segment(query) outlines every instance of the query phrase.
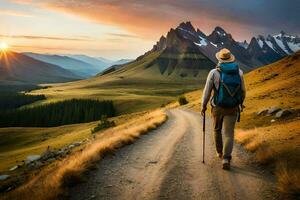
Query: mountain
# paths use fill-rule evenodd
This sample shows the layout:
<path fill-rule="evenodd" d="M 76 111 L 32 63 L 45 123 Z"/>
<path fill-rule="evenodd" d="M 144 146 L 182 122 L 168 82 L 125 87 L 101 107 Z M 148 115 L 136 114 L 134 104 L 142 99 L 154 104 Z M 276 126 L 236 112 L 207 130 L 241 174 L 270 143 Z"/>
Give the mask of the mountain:
<path fill-rule="evenodd" d="M 190 23 L 182 23 L 178 28 L 172 29 L 168 32 L 166 37 L 162 36 L 152 49 L 136 59 L 136 60 L 124 65 L 120 65 L 114 66 L 107 72 L 100 74 L 101 75 L 107 74 L 108 75 L 116 75 L 124 77 L 136 77 L 146 79 L 170 79 L 174 80 L 179 79 L 201 79 L 206 76 L 208 71 L 214 67 L 214 62 L 206 55 L 205 55 L 194 41 L 198 40 L 198 36 L 196 31 Z"/>
<path fill-rule="evenodd" d="M 126 64 L 134 60 L 132 59 L 119 59 L 121 60 L 114 61 L 109 64 L 114 65 L 119 65 Z"/>
<path fill-rule="evenodd" d="M 241 46 L 246 49 L 248 48 L 249 44 L 245 39 L 244 42 L 238 42 L 240 46 Z"/>
<path fill-rule="evenodd" d="M 38 60 L 59 66 L 70 71 L 79 76 L 85 78 L 92 76 L 102 71 L 95 66 L 89 63 L 73 58 L 67 56 L 57 55 L 41 54 L 33 53 L 29 52 L 31 53 L 23 53 L 26 55 Z"/>
<path fill-rule="evenodd" d="M 288 35 L 282 31 L 281 33 L 273 36 L 269 35 L 265 38 L 264 36 L 260 35 L 257 37 L 253 37 L 247 49 L 248 53 L 252 55 L 252 59 L 254 59 L 258 60 L 263 64 L 268 64 L 276 61 L 288 55 L 289 55 L 293 54 L 299 50 L 300 50 L 300 37 Z"/>
<path fill-rule="evenodd" d="M 112 63 L 115 61 L 102 57 L 94 57 L 97 59 L 105 63 Z"/>
<path fill-rule="evenodd" d="M 225 48 L 229 49 L 235 56 L 240 68 L 247 72 L 263 65 L 272 63 L 286 56 L 294 53 L 300 49 L 300 37 L 288 35 L 283 32 L 277 35 L 269 36 L 265 39 L 264 36 L 252 37 L 250 44 L 245 40 L 241 42 L 235 40 L 232 35 L 219 26 L 214 29 L 211 34 L 207 35 L 200 30 L 194 28 L 191 22 L 184 22 L 174 29 L 172 28 L 168 33 L 166 37 L 163 35 L 150 51 L 139 57 L 127 65 L 115 65 L 99 74 L 102 75 L 118 71 L 122 72 L 127 71 L 128 66 L 137 66 L 141 59 L 145 59 L 145 57 L 153 57 L 145 60 L 153 59 L 148 64 L 144 64 L 142 67 L 144 71 L 150 68 L 155 67 L 159 69 L 160 75 L 167 76 L 172 76 L 176 74 L 182 77 L 191 76 L 190 72 L 193 71 L 192 76 L 196 77 L 199 70 L 212 68 L 217 62 L 215 55 L 220 49 Z"/>
<path fill-rule="evenodd" d="M 95 58 L 96 57 L 93 57 L 85 55 L 64 55 L 72 58 L 73 58 L 92 65 L 96 68 L 97 68 L 99 72 L 104 70 L 105 69 L 110 66 L 112 61 L 107 60 L 103 59 L 103 60 Z"/>
<path fill-rule="evenodd" d="M 55 65 L 43 62 L 32 58 L 23 54 L 9 51 L 10 52 L 0 52 L 0 78 L 1 84 L 34 84 L 47 83 L 66 82 L 80 79 L 80 77 L 67 70 Z"/>

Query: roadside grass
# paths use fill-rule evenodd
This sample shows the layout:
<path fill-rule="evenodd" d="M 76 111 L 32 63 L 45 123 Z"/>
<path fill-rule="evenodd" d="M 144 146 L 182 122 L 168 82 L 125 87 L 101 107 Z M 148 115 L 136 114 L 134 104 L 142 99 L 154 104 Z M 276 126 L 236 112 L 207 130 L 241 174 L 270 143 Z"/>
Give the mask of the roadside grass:
<path fill-rule="evenodd" d="M 289 56 L 277 62 L 257 69 L 249 73 L 245 74 L 245 80 L 247 91 L 246 101 L 244 103 L 246 107 L 241 115 L 241 122 L 237 124 L 237 130 L 235 136 L 236 141 L 242 144 L 248 150 L 255 153 L 256 161 L 261 164 L 268 165 L 275 174 L 277 178 L 278 190 L 282 193 L 289 197 L 299 196 L 300 186 L 300 119 L 297 113 L 287 118 L 279 119 L 272 123 L 273 116 L 257 116 L 257 112 L 263 109 L 275 106 L 285 109 L 289 109 L 300 110 L 300 90 L 299 86 L 300 82 L 300 51 L 294 55 Z M 191 109 L 200 113 L 202 92 L 201 90 L 198 90 L 184 94 L 190 103 L 182 107 Z M 178 106 L 174 102 L 171 106 Z M 211 113 L 208 109 L 207 113 Z"/>
<path fill-rule="evenodd" d="M 37 175 L 33 176 L 29 182 L 10 192 L 5 195 L 4 199 L 17 199 L 27 200 L 32 199 L 39 200 L 56 199 L 63 195 L 66 186 L 74 184 L 78 181 L 82 180 L 83 173 L 87 170 L 92 167 L 94 163 L 102 158 L 105 154 L 110 153 L 124 145 L 133 143 L 137 138 L 151 130 L 156 128 L 167 120 L 167 115 L 161 110 L 157 110 L 152 112 L 148 112 L 141 116 L 133 117 L 125 123 L 121 125 L 108 129 L 98 134 L 95 140 L 81 151 L 76 152 L 62 161 L 57 161 L 56 164 L 44 169 Z"/>
<path fill-rule="evenodd" d="M 38 155 L 45 151 L 49 145 L 53 149 L 58 149 L 70 144 L 76 142 L 92 137 L 91 130 L 96 127 L 99 121 L 94 122 L 68 125 L 46 128 L 25 127 L 15 128 L 17 127 L 7 128 L 0 128 L 0 173 L 11 174 L 11 173 L 15 174 L 15 172 L 8 172 L 9 169 L 14 166 L 22 163 L 22 160 L 25 160 L 28 155 L 38 154 Z M 139 117 L 145 114 L 147 112 L 138 112 L 136 113 L 128 114 L 115 117 L 109 119 L 110 121 L 114 121 L 118 125 L 122 124 L 133 118 Z"/>
<path fill-rule="evenodd" d="M 256 69 L 245 76 L 245 81 L 247 85 L 247 96 L 245 104 L 246 108 L 241 117 L 241 122 L 237 124 L 240 130 L 236 131 L 235 137 L 236 141 L 244 145 L 247 150 L 254 152 L 257 162 L 270 166 L 275 173 L 277 180 L 278 190 L 288 198 L 293 198 L 300 194 L 300 129 L 300 119 L 297 113 L 289 117 L 282 119 L 277 119 L 272 123 L 271 121 L 275 116 L 257 116 L 256 112 L 269 107 L 276 106 L 282 108 L 287 108 L 297 110 L 300 108 L 300 88 L 298 87 L 300 83 L 300 51 L 294 55 L 289 56 L 275 63 Z"/>
<path fill-rule="evenodd" d="M 300 127 L 299 119 L 292 121 L 248 130 L 244 131 L 242 130 L 238 130 L 235 135 L 235 138 L 237 142 L 242 144 L 246 150 L 250 151 L 255 153 L 255 158 L 257 162 L 266 165 L 270 165 L 274 172 L 277 178 L 277 182 L 278 190 L 285 195 L 291 199 L 296 196 L 300 194 L 300 173 L 299 169 L 300 157 L 300 131 L 299 133 Z"/>

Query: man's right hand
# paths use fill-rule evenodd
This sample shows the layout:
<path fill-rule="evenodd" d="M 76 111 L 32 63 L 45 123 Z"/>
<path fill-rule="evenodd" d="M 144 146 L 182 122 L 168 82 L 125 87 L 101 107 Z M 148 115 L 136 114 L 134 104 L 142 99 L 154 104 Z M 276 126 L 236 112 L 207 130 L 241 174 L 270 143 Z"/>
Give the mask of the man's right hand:
<path fill-rule="evenodd" d="M 202 107 L 201 114 L 203 116 L 204 116 L 207 109 L 206 105 L 205 107 Z"/>

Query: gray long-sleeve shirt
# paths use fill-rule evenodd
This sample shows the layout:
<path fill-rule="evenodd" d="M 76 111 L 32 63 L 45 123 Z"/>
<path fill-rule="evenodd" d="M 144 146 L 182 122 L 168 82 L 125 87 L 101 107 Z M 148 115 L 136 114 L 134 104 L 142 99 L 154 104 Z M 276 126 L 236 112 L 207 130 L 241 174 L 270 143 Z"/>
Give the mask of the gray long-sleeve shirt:
<path fill-rule="evenodd" d="M 207 104 L 211 97 L 214 86 L 217 91 L 219 88 L 220 76 L 220 72 L 215 68 L 210 71 L 208 75 L 205 87 L 203 91 L 202 98 L 202 108 L 207 106 Z M 243 94 L 243 99 L 245 99 L 246 93 L 245 85 L 243 75 L 243 71 L 239 69 L 239 73 L 241 78 L 241 87 Z M 212 106 L 215 106 L 213 101 L 211 101 Z M 213 95 L 215 95 L 214 93 Z"/>

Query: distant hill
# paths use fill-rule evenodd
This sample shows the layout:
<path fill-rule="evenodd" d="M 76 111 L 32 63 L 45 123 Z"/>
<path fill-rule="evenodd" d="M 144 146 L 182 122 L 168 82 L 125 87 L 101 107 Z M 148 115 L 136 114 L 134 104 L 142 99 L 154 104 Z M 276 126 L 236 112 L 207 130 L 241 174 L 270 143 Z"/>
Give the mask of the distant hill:
<path fill-rule="evenodd" d="M 105 70 L 109 68 L 111 66 L 116 65 L 120 65 L 125 64 L 134 60 L 130 59 L 123 59 L 117 60 L 115 61 L 100 57 L 97 57 L 99 58 L 83 55 L 65 55 L 71 57 L 75 59 L 80 60 L 84 62 L 88 63 L 94 66 L 98 69 L 100 73 Z"/>
<path fill-rule="evenodd" d="M 50 83 L 63 82 L 67 82 L 76 80 L 80 79 L 80 77 L 67 70 L 64 69 L 56 65 L 51 64 L 40 61 L 32 58 L 23 54 L 18 53 L 9 51 L 11 52 L 0 52 L 0 79 L 1 85 L 14 85 L 31 84 Z"/>
<path fill-rule="evenodd" d="M 114 61 L 111 63 L 109 64 L 114 65 L 119 65 L 126 64 L 134 60 L 132 59 L 119 59 L 121 60 Z"/>
<path fill-rule="evenodd" d="M 96 68 L 97 68 L 100 73 L 102 71 L 111 65 L 112 61 L 108 60 L 104 60 L 98 59 L 97 58 L 85 55 L 76 55 L 71 54 L 67 55 L 64 55 L 69 57 L 71 58 L 75 58 L 73 59 L 79 60 L 92 65 Z"/>
<path fill-rule="evenodd" d="M 26 55 L 38 60 L 52 64 L 57 65 L 63 68 L 73 72 L 75 74 L 81 77 L 86 78 L 94 75 L 102 71 L 101 67 L 98 67 L 92 64 L 83 61 L 79 59 L 77 59 L 67 56 L 57 55 L 30 53 L 32 52 L 28 53 L 23 53 Z M 87 59 L 92 60 L 90 59 L 85 57 L 85 59 Z M 79 57 L 83 58 L 83 55 Z"/>
<path fill-rule="evenodd" d="M 102 57 L 94 57 L 97 59 L 105 63 L 112 63 L 115 61 L 113 60 Z"/>

